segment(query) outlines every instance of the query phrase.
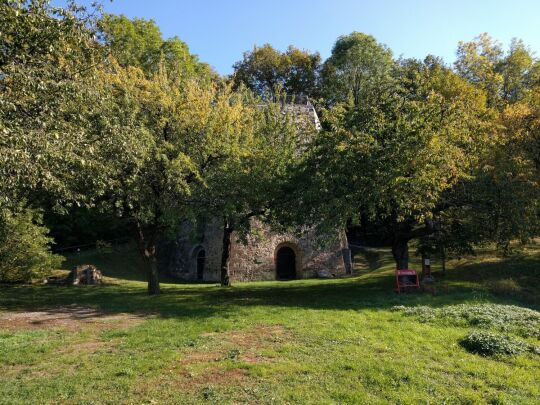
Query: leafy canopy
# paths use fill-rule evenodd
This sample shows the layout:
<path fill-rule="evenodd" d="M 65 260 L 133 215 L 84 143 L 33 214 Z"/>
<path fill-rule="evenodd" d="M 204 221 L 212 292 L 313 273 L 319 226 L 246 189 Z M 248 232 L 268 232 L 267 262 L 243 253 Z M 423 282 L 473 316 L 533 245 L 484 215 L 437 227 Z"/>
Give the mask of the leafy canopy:
<path fill-rule="evenodd" d="M 146 75 L 156 74 L 163 65 L 171 75 L 186 76 L 205 75 L 210 77 L 214 74 L 208 64 L 200 62 L 197 56 L 191 53 L 186 43 L 175 37 L 164 39 L 160 30 L 154 21 L 138 18 L 130 19 L 123 15 L 105 14 L 99 23 L 101 35 L 104 41 L 120 65 L 124 67 L 130 66 L 141 68 Z"/>
<path fill-rule="evenodd" d="M 321 75 L 322 79 L 321 90 L 326 104 L 331 105 L 341 102 L 345 102 L 351 97 L 355 105 L 366 101 L 377 96 L 380 91 L 385 91 L 386 83 L 390 78 L 390 73 L 393 64 L 392 53 L 386 46 L 378 43 L 374 37 L 358 32 L 354 32 L 338 38 L 332 50 L 331 56 L 324 62 Z"/>
<path fill-rule="evenodd" d="M 243 59 L 234 64 L 233 80 L 237 88 L 241 83 L 260 96 L 265 97 L 273 93 L 278 89 L 289 95 L 303 95 L 313 97 L 318 96 L 318 77 L 321 60 L 319 53 L 314 53 L 291 46 L 284 52 L 280 52 L 267 43 L 261 47 L 255 47 L 252 51 L 244 53 Z"/>

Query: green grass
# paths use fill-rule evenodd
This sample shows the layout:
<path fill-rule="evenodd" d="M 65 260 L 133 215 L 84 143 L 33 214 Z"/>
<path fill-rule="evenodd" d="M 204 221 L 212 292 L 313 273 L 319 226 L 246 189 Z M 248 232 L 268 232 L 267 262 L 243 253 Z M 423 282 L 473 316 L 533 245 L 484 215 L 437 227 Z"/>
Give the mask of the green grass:
<path fill-rule="evenodd" d="M 540 249 L 532 247 L 512 258 L 495 258 L 487 252 L 480 256 L 449 263 L 449 270 L 433 292 L 396 295 L 393 291 L 392 260 L 386 249 L 368 249 L 356 254 L 357 276 L 346 279 L 240 283 L 226 290 L 211 284 L 164 283 L 162 296 L 147 297 L 139 258 L 129 247 L 109 254 L 86 252 L 69 257 L 65 267 L 84 262 L 96 264 L 106 275 L 106 285 L 98 287 L 32 286 L 0 286 L 0 316 L 9 312 L 40 310 L 54 312 L 54 308 L 91 307 L 102 311 L 103 322 L 87 323 L 75 319 L 65 324 L 9 326 L 4 320 L 0 332 L 0 403 L 12 404 L 43 403 L 274 403 L 540 403 L 540 356 L 530 353 L 492 358 L 467 352 L 459 342 L 478 327 L 467 322 L 430 321 L 394 310 L 395 306 L 425 306 L 437 311 L 459 305 L 460 311 L 488 304 L 512 305 L 539 310 Z M 531 345 L 540 345 L 537 337 L 513 333 L 510 327 L 509 334 Z M 139 320 L 124 314 L 143 315 Z"/>

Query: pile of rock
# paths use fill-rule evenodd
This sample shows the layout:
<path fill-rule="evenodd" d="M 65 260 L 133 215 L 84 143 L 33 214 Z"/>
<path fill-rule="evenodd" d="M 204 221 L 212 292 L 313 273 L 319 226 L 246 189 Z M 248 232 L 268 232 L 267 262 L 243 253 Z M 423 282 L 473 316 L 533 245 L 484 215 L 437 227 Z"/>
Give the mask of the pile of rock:
<path fill-rule="evenodd" d="M 96 285 L 102 283 L 102 273 L 95 266 L 86 264 L 74 267 L 66 280 L 67 284 L 76 285 L 81 285 L 79 284 L 88 285 Z"/>
<path fill-rule="evenodd" d="M 319 278 L 324 279 L 335 278 L 335 274 L 331 273 L 329 270 L 325 269 L 318 269 L 316 272 L 316 277 Z"/>

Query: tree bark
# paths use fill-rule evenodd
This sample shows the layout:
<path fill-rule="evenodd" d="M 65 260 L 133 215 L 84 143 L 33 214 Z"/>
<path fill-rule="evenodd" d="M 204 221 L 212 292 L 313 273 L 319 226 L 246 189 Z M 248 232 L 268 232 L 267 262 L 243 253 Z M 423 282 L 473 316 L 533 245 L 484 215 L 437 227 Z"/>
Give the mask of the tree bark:
<path fill-rule="evenodd" d="M 157 295 L 161 293 L 159 279 L 158 275 L 157 262 L 155 255 L 152 257 L 148 258 L 148 262 L 149 262 L 147 271 L 148 291 L 148 295 Z"/>
<path fill-rule="evenodd" d="M 441 252 L 442 270 L 442 274 L 445 275 L 446 273 L 446 254 L 444 245 L 441 245 Z"/>
<path fill-rule="evenodd" d="M 222 250 L 221 263 L 221 286 L 231 286 L 229 271 L 229 267 L 231 247 L 231 237 L 233 229 L 229 221 L 225 217 L 224 221 L 223 234 Z"/>
<path fill-rule="evenodd" d="M 396 269 L 400 270 L 404 269 L 408 269 L 408 259 L 409 261 L 408 245 L 409 239 L 394 238 L 392 246 L 392 251 L 393 257 L 396 263 Z"/>
<path fill-rule="evenodd" d="M 396 269 L 400 270 L 404 269 L 408 269 L 409 255 L 408 248 L 408 244 L 410 240 L 427 236 L 433 234 L 436 230 L 435 223 L 430 220 L 426 220 L 423 227 L 415 227 L 415 222 L 410 220 L 394 224 L 394 234 L 392 246 L 392 251 L 393 257 L 396 263 Z"/>
<path fill-rule="evenodd" d="M 135 236 L 139 251 L 146 263 L 146 276 L 148 284 L 148 295 L 156 295 L 160 294 L 160 286 L 157 265 L 156 251 L 157 249 L 156 242 L 159 232 L 157 226 L 152 233 L 151 231 L 152 236 L 149 241 L 146 240 L 143 228 L 139 221 L 135 221 L 135 227 L 136 231 Z"/>

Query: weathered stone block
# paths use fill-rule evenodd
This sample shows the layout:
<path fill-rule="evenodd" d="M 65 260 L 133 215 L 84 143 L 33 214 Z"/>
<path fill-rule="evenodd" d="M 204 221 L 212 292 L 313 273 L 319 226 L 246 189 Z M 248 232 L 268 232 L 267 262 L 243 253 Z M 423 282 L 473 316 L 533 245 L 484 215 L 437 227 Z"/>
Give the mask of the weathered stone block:
<path fill-rule="evenodd" d="M 102 283 L 102 273 L 95 266 L 86 264 L 74 267 L 68 276 L 67 283 L 73 285 L 94 285 Z"/>

